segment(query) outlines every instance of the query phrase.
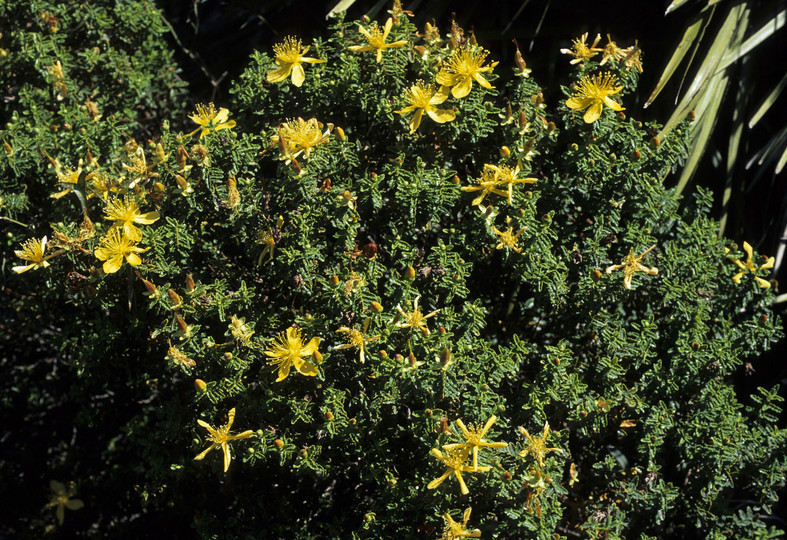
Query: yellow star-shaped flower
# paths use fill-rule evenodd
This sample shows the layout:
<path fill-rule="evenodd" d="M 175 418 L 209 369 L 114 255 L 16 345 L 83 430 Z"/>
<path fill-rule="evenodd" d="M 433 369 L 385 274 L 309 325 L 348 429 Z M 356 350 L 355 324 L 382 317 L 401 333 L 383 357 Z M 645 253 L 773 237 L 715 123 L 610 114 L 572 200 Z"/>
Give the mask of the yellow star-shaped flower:
<path fill-rule="evenodd" d="M 278 67 L 278 69 L 268 73 L 266 77 L 269 82 L 276 83 L 283 81 L 292 73 L 292 82 L 297 87 L 301 87 L 305 79 L 305 73 L 301 63 L 324 63 L 325 60 L 317 59 L 303 56 L 309 51 L 309 46 L 302 48 L 301 40 L 289 35 L 283 42 L 274 46 L 275 62 Z"/>
<path fill-rule="evenodd" d="M 137 247 L 136 242 L 119 229 L 109 230 L 106 236 L 101 239 L 102 247 L 96 248 L 94 252 L 95 256 L 101 261 L 105 261 L 103 265 L 103 271 L 108 274 L 113 273 L 118 271 L 122 265 L 124 257 L 130 266 L 139 266 L 142 262 L 138 254 L 149 250 L 150 248 L 141 248 Z"/>
<path fill-rule="evenodd" d="M 741 284 L 741 278 L 748 273 L 755 274 L 762 270 L 773 269 L 775 262 L 775 257 L 768 258 L 765 263 L 757 267 L 753 262 L 753 248 L 748 242 L 744 241 L 743 248 L 747 255 L 747 259 L 745 263 L 741 262 L 738 258 L 727 257 L 742 270 L 731 279 L 737 284 Z M 755 275 L 754 279 L 760 288 L 765 289 L 771 286 L 770 282 Z M 725 248 L 725 253 L 729 252 L 729 248 Z"/>
<path fill-rule="evenodd" d="M 390 48 L 400 48 L 409 43 L 405 40 L 401 40 L 390 43 L 385 43 L 393 24 L 392 18 L 388 18 L 382 31 L 380 29 L 377 24 L 372 25 L 369 31 L 359 25 L 359 30 L 370 44 L 359 46 L 356 45 L 347 47 L 354 52 L 364 52 L 376 50 L 376 60 L 378 63 L 382 62 L 382 50 Z"/>
<path fill-rule="evenodd" d="M 298 372 L 306 376 L 316 376 L 318 372 L 317 366 L 303 358 L 310 357 L 320 359 L 318 348 L 320 341 L 320 337 L 314 337 L 306 345 L 302 339 L 300 329 L 291 326 L 279 335 L 265 352 L 266 355 L 272 358 L 267 364 L 277 366 L 278 375 L 276 383 L 286 379 L 289 374 L 291 367 L 295 367 Z"/>
<path fill-rule="evenodd" d="M 649 275 L 654 276 L 658 274 L 658 269 L 654 267 L 652 268 L 642 265 L 640 261 L 657 246 L 654 245 L 638 256 L 635 256 L 632 248 L 629 254 L 625 256 L 620 264 L 607 267 L 605 271 L 609 273 L 619 269 L 623 269 L 624 275 L 624 287 L 631 290 L 631 283 L 634 273 L 639 271 L 647 273 Z"/>
<path fill-rule="evenodd" d="M 378 340 L 381 336 L 379 335 L 367 338 L 366 335 L 371 319 L 367 317 L 364 321 L 362 330 L 341 326 L 336 332 L 343 332 L 348 334 L 349 343 L 340 345 L 334 348 L 336 351 L 353 347 L 360 349 L 360 362 L 365 364 L 365 344 Z"/>
<path fill-rule="evenodd" d="M 547 453 L 552 452 L 563 452 L 563 450 L 559 448 L 548 448 L 546 445 L 546 440 L 549 433 L 549 425 L 546 421 L 544 427 L 541 437 L 535 437 L 530 435 L 527 430 L 520 426 L 518 429 L 525 437 L 528 443 L 526 447 L 518 454 L 523 457 L 529 454 L 533 455 L 538 463 L 540 468 L 543 469 L 544 465 L 544 458 Z"/>
<path fill-rule="evenodd" d="M 485 88 L 492 89 L 493 87 L 484 77 L 482 73 L 491 71 L 499 62 L 494 62 L 490 65 L 482 66 L 489 52 L 481 48 L 473 48 L 466 46 L 457 50 L 448 58 L 435 79 L 437 83 L 446 87 L 451 87 L 451 93 L 453 97 L 459 99 L 468 95 L 471 89 L 473 80 Z"/>
<path fill-rule="evenodd" d="M 327 143 L 334 125 L 329 123 L 325 132 L 321 130 L 322 124 L 316 118 L 312 118 L 307 121 L 299 117 L 283 123 L 277 128 L 277 134 L 271 137 L 271 142 L 278 145 L 282 156 L 288 164 L 302 153 L 307 160 L 311 153 L 318 145 Z"/>
<path fill-rule="evenodd" d="M 463 514 L 463 519 L 462 523 L 455 522 L 449 513 L 445 513 L 442 517 L 446 522 L 446 526 L 440 540 L 456 540 L 462 538 L 479 538 L 481 535 L 481 531 L 477 529 L 471 531 L 466 528 L 470 517 L 472 508 L 468 507 Z"/>
<path fill-rule="evenodd" d="M 463 495 L 467 495 L 469 491 L 461 473 L 464 472 L 486 472 L 490 470 L 490 467 L 479 467 L 475 469 L 465 464 L 470 452 L 467 448 L 445 452 L 445 456 L 439 449 L 433 449 L 432 454 L 446 465 L 447 469 L 443 475 L 427 484 L 427 489 L 434 489 L 444 482 L 450 476 L 455 475 L 460 486 L 460 490 Z"/>
<path fill-rule="evenodd" d="M 409 313 L 404 312 L 400 305 L 397 305 L 397 310 L 403 321 L 396 323 L 396 326 L 403 328 L 419 328 L 424 335 L 430 335 L 430 332 L 427 326 L 426 319 L 436 315 L 440 310 L 436 310 L 424 316 L 418 306 L 420 296 L 415 298 L 413 311 Z"/>
<path fill-rule="evenodd" d="M 160 218 L 158 211 L 154 211 L 142 214 L 138 205 L 135 201 L 127 197 L 123 200 L 117 199 L 108 199 L 104 212 L 106 215 L 105 219 L 116 222 L 109 230 L 120 230 L 131 240 L 137 242 L 142 240 L 142 231 L 134 224 L 152 224 Z"/>
<path fill-rule="evenodd" d="M 501 231 L 493 225 L 491 227 L 492 231 L 500 237 L 500 242 L 496 245 L 496 249 L 504 249 L 502 248 L 510 249 L 517 253 L 521 253 L 521 249 L 518 245 L 518 239 L 525 229 L 521 227 L 518 232 L 514 233 L 510 225 L 506 231 Z M 509 222 L 510 218 L 506 221 Z"/>
<path fill-rule="evenodd" d="M 13 271 L 17 273 L 22 273 L 32 269 L 49 267 L 49 263 L 45 258 L 47 239 L 46 235 L 40 240 L 33 238 L 26 241 L 22 246 L 22 250 L 15 250 L 14 252 L 17 257 L 23 260 L 31 261 L 31 263 L 26 265 L 14 266 Z"/>
<path fill-rule="evenodd" d="M 209 452 L 220 446 L 224 456 L 224 472 L 226 473 L 231 461 L 231 454 L 228 442 L 234 440 L 251 438 L 253 432 L 251 429 L 235 435 L 230 434 L 230 429 L 234 421 L 236 409 L 232 408 L 228 413 L 228 422 L 223 426 L 215 428 L 202 420 L 197 420 L 197 423 L 208 431 L 208 439 L 212 442 L 209 447 L 194 458 L 196 460 L 202 460 Z"/>
<path fill-rule="evenodd" d="M 206 106 L 201 104 L 196 105 L 197 113 L 188 117 L 200 126 L 188 135 L 191 135 L 201 130 L 200 135 L 200 139 L 211 131 L 215 131 L 234 128 L 237 123 L 233 120 L 228 121 L 229 111 L 225 108 L 221 108 L 216 112 L 213 102 Z"/>
<path fill-rule="evenodd" d="M 579 82 L 577 92 L 566 101 L 566 105 L 571 109 L 578 110 L 587 110 L 583 117 L 584 123 L 594 123 L 601 115 L 604 105 L 615 111 L 621 111 L 626 109 L 609 97 L 620 92 L 624 87 L 618 84 L 617 78 L 609 73 L 600 74 L 590 77 L 583 77 Z"/>
<path fill-rule="evenodd" d="M 438 123 L 446 123 L 454 120 L 456 116 L 454 110 L 436 108 L 435 106 L 444 102 L 448 96 L 448 89 L 444 87 L 437 91 L 433 85 L 428 86 L 422 81 L 416 81 L 418 82 L 405 92 L 405 98 L 409 104 L 404 109 L 394 112 L 398 114 L 405 114 L 415 110 L 415 113 L 410 121 L 410 134 L 414 133 L 420 125 L 422 117 L 426 113 L 432 120 Z"/>
<path fill-rule="evenodd" d="M 461 419 L 457 419 L 456 423 L 461 430 L 466 440 L 466 442 L 443 445 L 443 449 L 447 451 L 452 451 L 462 449 L 467 449 L 472 451 L 473 463 L 472 470 L 475 471 L 479 469 L 478 464 L 478 449 L 482 447 L 495 448 L 504 448 L 508 446 L 508 443 L 502 442 L 489 442 L 482 439 L 497 419 L 493 414 L 487 421 L 483 427 L 477 426 L 472 424 L 468 427 L 463 423 Z"/>

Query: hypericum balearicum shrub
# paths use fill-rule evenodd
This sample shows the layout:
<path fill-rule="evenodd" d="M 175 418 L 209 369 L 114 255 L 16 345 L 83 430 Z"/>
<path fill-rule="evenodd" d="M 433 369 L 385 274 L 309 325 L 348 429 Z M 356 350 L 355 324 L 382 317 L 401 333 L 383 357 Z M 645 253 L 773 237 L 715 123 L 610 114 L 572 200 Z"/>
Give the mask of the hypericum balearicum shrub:
<path fill-rule="evenodd" d="M 69 471 L 84 504 L 74 529 L 117 533 L 129 514 L 148 526 L 166 514 L 168 531 L 192 526 L 200 536 L 260 536 L 299 538 L 635 536 L 745 537 L 779 532 L 765 520 L 787 471 L 787 434 L 773 425 L 781 407 L 775 388 L 739 394 L 730 379 L 781 334 L 770 313 L 769 261 L 716 236 L 706 191 L 682 202 L 664 183 L 685 158 L 689 122 L 652 145 L 654 127 L 626 116 L 641 66 L 639 49 L 580 38 L 568 52 L 575 70 L 558 103 L 547 103 L 520 55 L 509 68 L 490 60 L 483 45 L 454 25 L 446 38 L 432 25 L 420 34 L 396 2 L 389 19 L 375 23 L 336 20 L 328 37 L 307 43 L 297 36 L 253 55 L 226 105 L 200 104 L 192 114 L 174 112 L 154 137 L 119 141 L 100 163 L 68 147 L 49 157 L 73 168 L 56 178 L 70 192 L 56 201 L 63 221 L 51 223 L 47 248 L 32 235 L 17 246 L 25 273 L 8 278 L 13 287 L 32 293 L 18 304 L 39 312 L 69 305 L 73 315 L 50 340 L 57 348 L 58 377 L 68 379 L 71 430 L 91 432 L 90 442 L 60 430 L 51 444 L 59 462 L 41 462 L 40 484 Z M 236 410 L 243 432 L 231 433 Z"/>

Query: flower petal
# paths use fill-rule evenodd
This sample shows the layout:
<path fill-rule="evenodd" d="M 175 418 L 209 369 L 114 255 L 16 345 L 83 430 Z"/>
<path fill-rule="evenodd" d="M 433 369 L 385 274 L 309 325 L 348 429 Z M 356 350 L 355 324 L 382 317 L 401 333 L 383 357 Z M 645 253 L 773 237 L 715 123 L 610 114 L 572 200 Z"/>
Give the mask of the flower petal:
<path fill-rule="evenodd" d="M 119 254 L 112 257 L 103 264 L 103 271 L 107 274 L 115 273 L 121 268 L 123 260 L 123 255 Z"/>
<path fill-rule="evenodd" d="M 467 76 L 460 78 L 455 86 L 451 89 L 451 93 L 454 98 L 460 99 L 468 95 L 471 89 L 472 85 L 472 79 Z"/>
<path fill-rule="evenodd" d="M 318 372 L 318 368 L 310 362 L 298 359 L 293 361 L 294 364 L 297 371 L 303 375 L 308 376 L 316 376 Z"/>
<path fill-rule="evenodd" d="M 426 112 L 433 121 L 440 123 L 444 123 L 449 122 L 454 120 L 456 116 L 455 112 L 453 110 L 439 109 L 431 109 Z"/>
<path fill-rule="evenodd" d="M 294 66 L 293 65 L 292 76 L 292 80 L 293 84 L 297 87 L 301 87 L 305 79 L 305 73 L 303 67 L 299 64 Z"/>
<path fill-rule="evenodd" d="M 269 82 L 273 83 L 277 83 L 285 80 L 289 75 L 293 67 L 293 64 L 284 64 L 279 68 L 271 72 L 267 73 L 266 77 Z"/>
<path fill-rule="evenodd" d="M 586 112 L 583 117 L 584 123 L 592 123 L 596 121 L 600 117 L 603 107 L 600 102 L 594 102 Z"/>

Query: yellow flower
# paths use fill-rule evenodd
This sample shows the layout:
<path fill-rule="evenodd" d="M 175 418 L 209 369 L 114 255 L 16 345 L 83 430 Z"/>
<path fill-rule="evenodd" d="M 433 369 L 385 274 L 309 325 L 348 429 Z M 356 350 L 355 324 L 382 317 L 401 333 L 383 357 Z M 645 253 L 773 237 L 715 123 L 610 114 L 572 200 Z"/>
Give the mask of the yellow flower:
<path fill-rule="evenodd" d="M 470 531 L 466 529 L 471 513 L 471 507 L 468 507 L 463 514 L 463 520 L 461 524 L 457 522 L 447 513 L 443 514 L 443 518 L 446 522 L 446 526 L 440 540 L 455 540 L 461 538 L 479 538 L 481 535 L 481 531 L 477 529 Z"/>
<path fill-rule="evenodd" d="M 518 239 L 525 229 L 521 228 L 515 235 L 511 226 L 510 225 L 506 231 L 499 231 L 493 224 L 491 227 L 492 231 L 500 237 L 500 242 L 496 245 L 496 249 L 500 249 L 507 248 L 512 250 L 517 253 L 521 253 L 521 248 L 518 247 Z M 508 218 L 506 223 L 510 222 L 510 218 Z"/>
<path fill-rule="evenodd" d="M 362 330 L 347 328 L 349 327 L 341 326 L 336 332 L 343 332 L 348 334 L 349 343 L 340 345 L 334 348 L 340 350 L 355 347 L 360 350 L 360 362 L 365 364 L 365 344 L 378 340 L 381 336 L 379 335 L 367 338 L 366 334 L 371 319 L 367 317 L 364 321 Z"/>
<path fill-rule="evenodd" d="M 105 219 L 117 222 L 108 231 L 121 230 L 131 240 L 137 242 L 143 239 L 142 231 L 134 225 L 135 223 L 147 225 L 157 221 L 160 217 L 157 211 L 141 214 L 139 207 L 135 201 L 127 197 L 122 201 L 119 199 L 110 199 L 104 209 L 106 215 Z"/>
<path fill-rule="evenodd" d="M 418 128 L 424 113 L 437 123 L 443 123 L 451 121 L 455 119 L 455 111 L 446 109 L 439 109 L 433 106 L 443 103 L 448 98 L 448 88 L 441 88 L 439 92 L 432 85 L 426 86 L 423 81 L 419 81 L 404 93 L 409 105 L 400 111 L 393 111 L 398 114 L 405 114 L 415 110 L 415 114 L 410 121 L 410 134 L 414 133 Z"/>
<path fill-rule="evenodd" d="M 209 447 L 194 458 L 196 460 L 202 460 L 212 450 L 220 446 L 224 455 L 224 472 L 226 473 L 231 461 L 231 454 L 229 446 L 229 441 L 250 438 L 254 432 L 251 429 L 235 435 L 230 434 L 230 429 L 233 423 L 235 415 L 235 407 L 228 412 L 228 422 L 223 426 L 215 428 L 201 420 L 197 420 L 198 424 L 206 429 L 209 433 L 208 438 L 212 443 Z"/>
<path fill-rule="evenodd" d="M 316 118 L 312 118 L 307 121 L 300 117 L 283 123 L 277 128 L 277 134 L 271 137 L 272 143 L 279 145 L 283 157 L 285 157 L 287 164 L 302 153 L 304 154 L 304 158 L 308 159 L 313 149 L 318 145 L 327 143 L 334 124 L 328 124 L 328 129 L 324 132 L 321 131 L 321 125 Z"/>
<path fill-rule="evenodd" d="M 77 510 L 84 507 L 83 501 L 71 498 L 75 493 L 75 486 L 71 482 L 67 489 L 64 484 L 54 480 L 50 480 L 50 487 L 52 494 L 47 507 L 56 507 L 56 516 L 59 524 L 62 524 L 64 520 L 64 509 Z"/>
<path fill-rule="evenodd" d="M 301 63 L 324 63 L 324 60 L 306 57 L 304 56 L 308 51 L 310 47 L 308 46 L 302 49 L 302 44 L 300 40 L 290 36 L 286 38 L 283 43 L 274 45 L 275 63 L 279 68 L 267 74 L 267 79 L 269 82 L 276 83 L 283 81 L 292 73 L 292 81 L 295 86 L 301 87 L 305 79 L 305 73 Z"/>
<path fill-rule="evenodd" d="M 478 470 L 478 451 L 479 447 L 498 448 L 508 447 L 508 443 L 502 442 L 486 442 L 483 438 L 486 433 L 496 421 L 496 416 L 492 415 L 482 427 L 471 424 L 468 429 L 461 419 L 457 419 L 456 423 L 460 428 L 467 442 L 444 445 L 443 450 L 450 451 L 462 449 L 467 449 L 472 451 L 473 461 L 472 471 Z"/>
<path fill-rule="evenodd" d="M 55 160 L 51 160 L 54 165 L 55 171 L 58 178 L 58 182 L 64 185 L 67 188 L 57 193 L 50 195 L 51 198 L 59 199 L 78 187 L 83 171 L 83 162 L 80 158 L 76 169 L 69 167 L 61 168 L 61 165 Z M 84 177 L 85 182 L 92 180 L 96 173 L 87 173 Z M 93 197 L 93 193 L 87 195 L 87 199 Z"/>
<path fill-rule="evenodd" d="M 476 206 L 480 204 L 488 193 L 493 193 L 507 198 L 510 205 L 512 203 L 513 189 L 513 185 L 519 183 L 534 183 L 538 180 L 535 178 L 529 178 L 519 179 L 517 176 L 521 169 L 521 165 L 519 161 L 514 169 L 504 165 L 497 165 L 485 164 L 481 178 L 476 181 L 476 185 L 462 187 L 460 190 L 470 192 L 479 190 L 482 192 L 477 198 L 472 201 L 471 205 Z"/>
<path fill-rule="evenodd" d="M 432 449 L 432 454 L 446 465 L 447 469 L 443 475 L 427 484 L 427 489 L 434 489 L 444 482 L 450 475 L 455 475 L 459 483 L 462 495 L 467 495 L 469 491 L 462 476 L 462 472 L 486 472 L 490 470 L 490 467 L 479 467 L 476 469 L 464 464 L 470 453 L 470 449 L 464 448 L 459 450 L 446 451 L 445 456 L 439 449 Z"/>
<path fill-rule="evenodd" d="M 227 121 L 229 113 L 228 109 L 220 108 L 217 112 L 213 103 L 209 103 L 208 107 L 201 104 L 196 105 L 196 114 L 188 116 L 189 118 L 200 126 L 188 135 L 191 135 L 201 130 L 200 138 L 206 135 L 211 131 L 215 131 L 234 128 L 237 123 L 233 120 Z"/>
<path fill-rule="evenodd" d="M 140 248 L 136 246 L 136 242 L 130 238 L 119 229 L 115 229 L 109 231 L 101 240 L 103 246 L 95 249 L 94 253 L 97 258 L 102 261 L 106 261 L 103 265 L 103 271 L 108 274 L 113 273 L 118 271 L 122 265 L 124 256 L 129 265 L 134 266 L 140 265 L 142 261 L 137 254 L 148 250 L 151 248 Z"/>
<path fill-rule="evenodd" d="M 320 337 L 313 337 L 308 344 L 304 344 L 300 330 L 295 327 L 291 327 L 279 335 L 269 349 L 265 350 L 266 355 L 273 358 L 268 364 L 277 366 L 278 372 L 276 383 L 286 379 L 292 365 L 300 373 L 306 376 L 316 376 L 318 371 L 316 366 L 302 357 L 319 357 L 318 347 L 320 342 Z"/>
<path fill-rule="evenodd" d="M 377 53 L 376 60 L 379 64 L 382 60 L 382 50 L 389 48 L 400 48 L 409 43 L 405 40 L 401 40 L 387 44 L 385 42 L 393 24 L 392 18 L 388 18 L 382 31 L 376 23 L 368 31 L 360 25 L 358 30 L 362 33 L 369 43 L 368 45 L 358 46 L 348 46 L 349 50 L 356 52 L 366 52 L 376 50 Z"/>
<path fill-rule="evenodd" d="M 563 450 L 559 448 L 547 448 L 545 442 L 549 432 L 549 425 L 546 421 L 541 437 L 535 437 L 530 435 L 527 430 L 520 426 L 518 429 L 526 438 L 529 444 L 518 454 L 524 458 L 527 454 L 532 454 L 538 462 L 540 468 L 544 468 L 544 458 L 547 453 L 552 452 L 563 452 Z"/>
<path fill-rule="evenodd" d="M 775 263 L 775 257 L 768 258 L 765 263 L 758 267 L 753 262 L 753 248 L 749 243 L 744 241 L 743 248 L 747 255 L 747 259 L 745 264 L 737 258 L 727 257 L 742 270 L 731 279 L 737 284 L 741 284 L 741 278 L 746 274 L 750 272 L 754 275 L 759 271 L 773 268 Z M 754 278 L 759 287 L 763 289 L 771 287 L 770 282 L 755 275 Z M 725 253 L 729 252 L 729 248 L 725 248 Z"/>
<path fill-rule="evenodd" d="M 49 266 L 49 262 L 44 257 L 46 251 L 47 237 L 45 236 L 40 240 L 33 238 L 26 241 L 22 246 L 22 250 L 15 250 L 14 252 L 17 257 L 24 260 L 31 261 L 31 263 L 26 265 L 14 266 L 13 271 L 17 273 L 22 273 L 32 269 L 43 267 L 45 268 Z"/>
<path fill-rule="evenodd" d="M 396 326 L 402 328 L 419 328 L 424 335 L 430 335 L 430 332 L 427 326 L 426 319 L 435 315 L 440 311 L 439 309 L 432 312 L 427 315 L 423 315 L 418 305 L 420 297 L 415 297 L 413 311 L 409 313 L 404 312 L 399 304 L 396 308 L 399 314 L 404 320 L 396 323 Z"/>
<path fill-rule="evenodd" d="M 658 275 L 658 269 L 654 267 L 650 268 L 643 265 L 640 262 L 646 255 L 656 247 L 656 245 L 654 245 L 638 256 L 635 256 L 632 248 L 629 254 L 623 258 L 621 264 L 609 266 L 605 269 L 607 274 L 619 269 L 623 269 L 624 275 L 624 287 L 627 289 L 631 289 L 631 282 L 634 273 L 640 271 L 645 272 L 652 276 Z"/>
<path fill-rule="evenodd" d="M 573 56 L 575 58 L 569 62 L 573 64 L 579 63 L 589 59 L 603 51 L 603 49 L 597 48 L 597 46 L 601 38 L 600 33 L 596 36 L 592 45 L 588 46 L 586 42 L 588 34 L 586 31 L 580 38 L 573 40 L 572 45 L 572 49 L 561 49 L 559 52 Z"/>
<path fill-rule="evenodd" d="M 477 49 L 465 46 L 455 51 L 442 67 L 436 78 L 437 83 L 446 87 L 452 87 L 451 94 L 458 99 L 467 96 L 470 92 L 473 79 L 482 86 L 489 89 L 494 87 L 483 77 L 482 73 L 490 71 L 499 63 L 494 61 L 491 65 L 482 67 L 488 52 L 481 48 Z"/>
<path fill-rule="evenodd" d="M 619 85 L 615 86 L 618 82 L 616 77 L 606 72 L 602 77 L 601 73 L 591 77 L 583 77 L 578 84 L 578 93 L 572 96 L 566 101 L 566 105 L 570 108 L 576 110 L 581 110 L 588 109 L 582 119 L 587 123 L 594 123 L 600 116 L 604 105 L 616 111 L 626 110 L 619 104 L 609 97 L 623 90 L 623 86 Z"/>

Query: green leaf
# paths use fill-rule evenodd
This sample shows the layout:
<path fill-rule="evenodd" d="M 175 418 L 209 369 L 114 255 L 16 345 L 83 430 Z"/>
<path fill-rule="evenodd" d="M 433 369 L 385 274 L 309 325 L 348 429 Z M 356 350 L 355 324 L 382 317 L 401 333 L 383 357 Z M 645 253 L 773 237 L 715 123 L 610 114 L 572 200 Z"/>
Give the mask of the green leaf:
<path fill-rule="evenodd" d="M 755 125 L 770 108 L 787 85 L 787 75 L 786 73 L 778 84 L 765 99 L 759 107 L 748 123 L 748 127 L 751 128 Z"/>

